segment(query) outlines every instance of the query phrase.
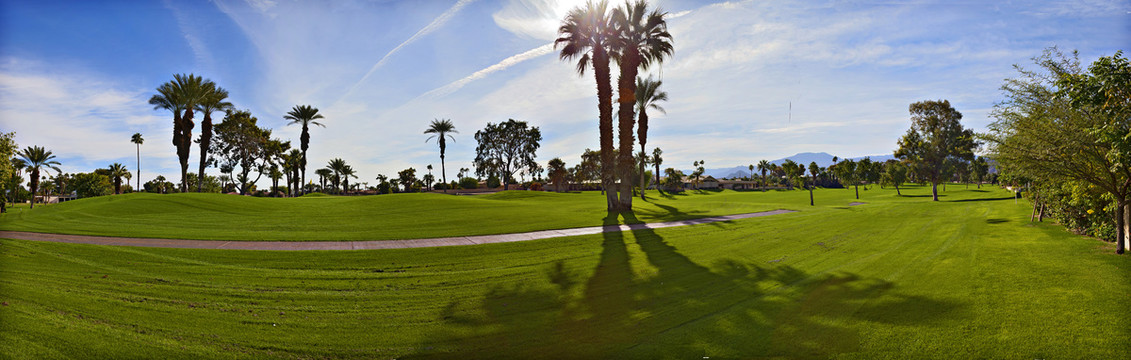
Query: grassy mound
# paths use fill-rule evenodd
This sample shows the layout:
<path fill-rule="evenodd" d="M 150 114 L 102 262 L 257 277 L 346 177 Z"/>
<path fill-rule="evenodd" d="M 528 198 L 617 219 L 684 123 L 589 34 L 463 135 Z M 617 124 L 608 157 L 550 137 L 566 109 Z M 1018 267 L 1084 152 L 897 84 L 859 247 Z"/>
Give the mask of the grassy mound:
<path fill-rule="evenodd" d="M 1010 200 L 1008 192 L 946 191 L 943 203 L 920 197 L 896 197 L 875 189 L 861 192 L 865 205 L 807 207 L 808 193 L 795 192 L 765 206 L 780 207 L 805 199 L 803 212 L 733 222 L 481 246 L 346 252 L 268 252 L 115 247 L 0 240 L 0 354 L 17 358 L 681 358 L 1084 358 L 1107 359 L 1131 358 L 1125 303 L 1131 291 L 1131 263 L 1103 243 L 1071 234 L 1052 224 L 1029 224 L 1029 207 Z M 763 201 L 772 194 L 743 193 L 735 199 Z M 733 195 L 724 192 L 686 197 L 700 199 Z M 195 196 L 185 196 L 185 207 L 200 206 Z M 434 198 L 406 196 L 424 203 Z M 818 192 L 819 200 L 838 194 Z M 930 191 L 912 188 L 912 196 Z"/>
<path fill-rule="evenodd" d="M 165 195 L 142 193 L 91 198 L 31 209 L 20 209 L 0 216 L 0 230 L 9 230 L 89 235 L 217 240 L 383 240 L 495 234 L 604 225 L 604 196 L 595 192 L 560 194 L 524 191 L 509 191 L 484 196 L 456 196 L 430 193 L 371 196 L 323 196 L 292 198 L 260 198 L 219 194 L 186 193 Z M 786 203 L 795 208 L 807 207 L 807 195 L 800 192 L 753 194 L 727 191 L 718 193 L 650 198 L 648 202 L 636 200 L 637 222 L 675 221 L 710 216 L 773 210 Z M 846 203 L 848 192 L 828 192 L 837 204 Z"/>

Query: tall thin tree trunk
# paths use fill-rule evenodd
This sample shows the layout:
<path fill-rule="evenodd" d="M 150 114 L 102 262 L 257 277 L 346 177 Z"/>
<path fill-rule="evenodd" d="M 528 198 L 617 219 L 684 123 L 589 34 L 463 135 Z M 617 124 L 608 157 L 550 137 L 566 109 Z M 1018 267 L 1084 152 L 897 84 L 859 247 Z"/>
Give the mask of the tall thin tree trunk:
<path fill-rule="evenodd" d="M 197 191 L 198 193 L 202 192 L 203 185 L 205 178 L 205 171 L 207 163 L 207 153 L 210 143 L 212 132 L 212 124 L 210 116 L 210 113 L 205 113 L 201 124 L 200 153 L 198 176 L 198 184 Z"/>
<path fill-rule="evenodd" d="M 139 193 L 141 188 L 140 182 L 141 178 L 140 159 L 140 144 L 136 144 L 137 146 L 137 176 L 138 178 L 137 183 L 137 187 Z"/>
<path fill-rule="evenodd" d="M 938 198 L 938 191 L 937 186 L 938 188 L 938 183 L 936 182 L 932 182 L 932 191 L 933 201 L 939 201 Z"/>
<path fill-rule="evenodd" d="M 617 195 L 616 182 L 617 175 L 614 156 L 612 118 L 612 94 L 611 79 L 608 55 L 602 47 L 594 47 L 593 56 L 594 75 L 596 80 L 599 104 L 599 122 L 602 190 L 605 194 L 607 203 L 607 210 L 611 212 L 618 211 L 620 207 Z"/>
<path fill-rule="evenodd" d="M 899 189 L 898 184 L 895 184 L 894 186 L 897 191 L 897 196 L 902 196 Z"/>
<path fill-rule="evenodd" d="M 855 197 L 858 201 L 859 197 L 859 186 L 857 183 L 856 185 L 854 185 L 855 193 Z"/>
<path fill-rule="evenodd" d="M 620 204 L 620 210 L 632 212 L 633 186 L 630 180 L 634 175 L 632 171 L 635 164 L 633 160 L 634 136 L 633 131 L 635 120 L 635 108 L 636 100 L 635 96 L 636 76 L 639 65 L 639 55 L 636 48 L 630 47 L 620 61 L 620 72 L 618 82 L 618 101 L 619 105 L 618 118 L 619 151 L 618 156 L 618 167 L 620 174 L 619 198 Z"/>
<path fill-rule="evenodd" d="M 1120 228 L 1123 232 L 1122 238 L 1117 238 L 1117 254 L 1123 254 L 1127 251 L 1131 250 L 1131 239 L 1128 238 L 1128 234 L 1131 233 L 1131 204 L 1129 204 L 1124 200 L 1118 208 L 1123 209 L 1123 223 Z"/>
<path fill-rule="evenodd" d="M 642 201 L 646 200 L 645 195 L 646 182 L 645 173 L 645 159 L 646 155 L 645 148 L 645 143 L 641 142 L 642 156 L 640 160 L 639 172 L 640 178 L 640 193 Z"/>
<path fill-rule="evenodd" d="M 446 174 L 445 157 L 443 153 L 441 153 L 442 171 L 442 177 L 445 184 L 444 189 L 444 193 L 448 193 L 447 192 L 449 185 L 446 180 Z"/>

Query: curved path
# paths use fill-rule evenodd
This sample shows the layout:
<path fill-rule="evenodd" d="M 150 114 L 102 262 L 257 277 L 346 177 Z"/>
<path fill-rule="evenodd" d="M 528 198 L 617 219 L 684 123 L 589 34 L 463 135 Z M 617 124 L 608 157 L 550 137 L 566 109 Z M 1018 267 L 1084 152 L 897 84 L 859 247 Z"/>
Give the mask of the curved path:
<path fill-rule="evenodd" d="M 219 249 L 248 250 L 352 250 L 414 248 L 469 245 L 512 242 L 633 230 L 662 228 L 711 223 L 766 216 L 794 212 L 790 210 L 775 210 L 763 212 L 729 215 L 670 222 L 601 226 L 507 234 L 454 237 L 425 239 L 355 241 L 250 241 L 194 240 L 116 237 L 56 234 L 12 231 L 0 231 L 0 238 L 41 241 L 104 245 L 171 248 Z"/>

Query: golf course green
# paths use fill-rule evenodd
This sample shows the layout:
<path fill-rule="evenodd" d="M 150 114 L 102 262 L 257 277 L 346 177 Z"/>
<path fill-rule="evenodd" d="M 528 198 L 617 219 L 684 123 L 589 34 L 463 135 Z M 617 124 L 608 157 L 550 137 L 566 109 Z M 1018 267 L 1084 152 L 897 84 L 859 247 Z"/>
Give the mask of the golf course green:
<path fill-rule="evenodd" d="M 808 206 L 808 191 L 697 192 L 638 201 L 635 215 L 605 216 L 600 193 L 564 194 L 515 192 L 469 197 L 420 194 L 386 196 L 267 199 L 201 194 L 111 196 L 16 211 L 0 217 L 0 229 L 114 236 L 244 240 L 375 240 L 503 233 L 620 223 L 652 222 L 780 209 L 799 212 L 709 224 L 473 246 L 361 251 L 245 251 L 120 247 L 0 239 L 0 355 L 15 358 L 626 358 L 632 359 L 809 358 L 866 359 L 901 358 L 1131 359 L 1131 317 L 1125 309 L 1131 294 L 1131 263 L 1104 242 L 1072 234 L 1054 223 L 1029 223 L 1029 206 L 1006 190 L 950 185 L 937 203 L 929 200 L 930 187 L 909 186 L 897 197 L 893 189 L 861 189 L 859 201 L 846 189 L 817 189 L 815 207 Z"/>

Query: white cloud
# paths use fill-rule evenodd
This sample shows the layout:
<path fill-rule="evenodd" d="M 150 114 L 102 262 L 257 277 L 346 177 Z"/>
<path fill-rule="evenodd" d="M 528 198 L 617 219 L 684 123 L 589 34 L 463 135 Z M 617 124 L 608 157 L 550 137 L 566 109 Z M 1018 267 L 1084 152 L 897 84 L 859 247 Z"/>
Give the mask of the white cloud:
<path fill-rule="evenodd" d="M 124 163 L 132 171 L 136 171 L 135 146 L 128 140 L 134 132 L 141 132 L 147 141 L 142 147 L 143 183 L 159 173 L 172 174 L 176 165 L 176 155 L 169 143 L 171 135 L 168 124 L 171 120 L 148 105 L 149 91 L 107 81 L 102 76 L 71 69 L 47 69 L 44 65 L 19 59 L 6 59 L 0 70 L 0 127 L 5 131 L 16 131 L 16 142 L 23 148 L 29 146 L 42 146 L 54 153 L 60 161 L 65 172 L 88 172 L 96 168 L 103 168 L 114 162 Z"/>

